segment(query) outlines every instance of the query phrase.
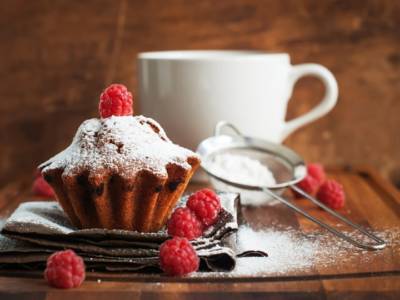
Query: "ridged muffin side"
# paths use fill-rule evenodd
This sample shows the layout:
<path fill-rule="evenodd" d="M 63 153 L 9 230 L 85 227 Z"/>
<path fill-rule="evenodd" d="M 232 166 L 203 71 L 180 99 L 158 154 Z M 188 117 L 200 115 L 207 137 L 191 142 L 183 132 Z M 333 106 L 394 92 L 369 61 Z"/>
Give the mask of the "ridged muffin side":
<path fill-rule="evenodd" d="M 54 189 L 60 204 L 74 226 L 81 228 L 100 228 L 133 230 L 141 232 L 156 232 L 164 226 L 170 214 L 186 187 L 191 177 L 200 164 L 198 157 L 190 157 L 187 162 L 191 165 L 191 169 L 184 169 L 176 165 L 168 165 L 168 177 L 164 178 L 157 176 L 146 170 L 137 173 L 136 178 L 125 178 L 117 174 L 106 172 L 92 177 L 84 170 L 72 176 L 63 175 L 63 169 L 51 169 L 43 172 L 44 177 Z"/>

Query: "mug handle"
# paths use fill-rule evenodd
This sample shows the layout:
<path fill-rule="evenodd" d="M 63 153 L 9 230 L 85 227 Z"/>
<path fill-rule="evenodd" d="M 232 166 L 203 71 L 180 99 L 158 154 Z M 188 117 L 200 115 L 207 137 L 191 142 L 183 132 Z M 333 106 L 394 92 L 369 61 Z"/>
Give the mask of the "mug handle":
<path fill-rule="evenodd" d="M 327 114 L 336 104 L 338 96 L 338 88 L 336 79 L 330 71 L 322 65 L 309 63 L 307 64 L 301 64 L 293 66 L 289 76 L 292 86 L 302 77 L 307 76 L 313 76 L 320 79 L 323 83 L 325 87 L 325 95 L 321 102 L 310 111 L 303 115 L 289 121 L 285 125 L 282 134 L 282 140 L 283 140 L 294 131 L 300 127 L 313 121 Z"/>

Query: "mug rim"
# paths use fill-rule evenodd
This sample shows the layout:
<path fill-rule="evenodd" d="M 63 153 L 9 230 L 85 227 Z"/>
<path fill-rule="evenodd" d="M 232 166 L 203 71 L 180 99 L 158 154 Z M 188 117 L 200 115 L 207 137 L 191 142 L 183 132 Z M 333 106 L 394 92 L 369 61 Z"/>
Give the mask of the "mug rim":
<path fill-rule="evenodd" d="M 260 59 L 274 59 L 290 61 L 290 57 L 288 53 L 280 52 L 273 52 L 257 50 L 168 50 L 166 51 L 156 51 L 142 52 L 138 53 L 138 59 L 143 60 L 163 60 L 186 61 L 207 61 L 212 60 L 216 61 L 223 60 L 232 60 L 245 59 L 249 60 Z"/>

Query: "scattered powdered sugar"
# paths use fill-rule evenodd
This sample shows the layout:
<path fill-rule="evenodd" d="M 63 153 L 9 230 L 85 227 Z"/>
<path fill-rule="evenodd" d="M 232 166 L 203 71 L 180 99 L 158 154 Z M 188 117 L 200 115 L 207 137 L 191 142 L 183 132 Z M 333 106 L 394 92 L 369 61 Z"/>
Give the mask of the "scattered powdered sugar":
<path fill-rule="evenodd" d="M 158 174 L 166 176 L 167 172 L 165 166 L 169 163 L 175 163 L 187 169 L 191 168 L 187 161 L 188 157 L 198 156 L 189 150 L 172 143 L 168 138 L 164 131 L 158 123 L 152 119 L 141 116 L 111 116 L 113 117 L 102 119 L 90 119 L 83 122 L 79 128 L 70 146 L 66 149 L 41 165 L 45 169 L 64 168 L 64 174 L 72 173 L 78 169 L 85 168 L 95 172 L 102 169 L 117 170 L 121 173 L 125 172 L 132 175 L 141 169 L 146 168 Z"/>
<path fill-rule="evenodd" d="M 261 250 L 267 253 L 269 257 L 241 257 L 237 258 L 236 267 L 231 273 L 196 273 L 191 276 L 198 277 L 244 277 L 261 276 L 265 277 L 272 276 L 283 276 L 303 274 L 313 274 L 316 268 L 320 270 L 325 268 L 330 270 L 335 269 L 342 270 L 357 263 L 362 265 L 367 272 L 370 265 L 374 260 L 378 260 L 380 265 L 386 256 L 391 256 L 389 248 L 396 249 L 400 248 L 400 228 L 389 228 L 372 232 L 387 242 L 389 251 L 384 250 L 380 251 L 368 251 L 357 248 L 345 241 L 335 237 L 329 233 L 325 232 L 317 232 L 310 234 L 304 234 L 293 228 L 286 228 L 262 230 L 255 230 L 245 224 L 239 227 L 237 235 L 237 253 L 241 253 L 247 250 Z M 354 238 L 362 241 L 365 237 L 357 231 L 346 232 Z"/>
<path fill-rule="evenodd" d="M 214 156 L 211 166 L 212 172 L 218 176 L 233 182 L 251 185 L 262 186 L 269 186 L 276 183 L 275 179 L 272 173 L 268 168 L 268 167 L 262 164 L 258 160 L 242 155 L 233 154 L 227 153 L 222 153 Z"/>
<path fill-rule="evenodd" d="M 256 231 L 247 226 L 241 226 L 237 234 L 237 252 L 241 253 L 248 250 L 261 250 L 267 252 L 268 258 L 260 257 L 239 258 L 234 273 L 237 275 L 255 275 L 259 273 L 271 272 L 276 273 L 283 273 L 300 269 L 310 268 L 313 263 L 313 259 L 316 249 L 316 244 L 313 240 L 300 235 L 295 231 L 290 229 L 283 231 L 270 230 Z"/>

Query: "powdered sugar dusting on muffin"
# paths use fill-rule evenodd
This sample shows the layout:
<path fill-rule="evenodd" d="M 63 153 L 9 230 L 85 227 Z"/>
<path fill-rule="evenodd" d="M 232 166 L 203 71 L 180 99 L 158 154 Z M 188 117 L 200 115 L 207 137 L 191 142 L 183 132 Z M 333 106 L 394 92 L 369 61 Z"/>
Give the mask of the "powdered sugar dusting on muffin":
<path fill-rule="evenodd" d="M 141 116 L 113 116 L 108 118 L 100 119 L 95 118 L 84 121 L 79 128 L 70 146 L 60 153 L 41 165 L 42 171 L 59 168 L 64 168 L 64 174 L 72 174 L 77 170 L 84 168 L 92 172 L 99 171 L 105 169 L 118 172 L 132 176 L 140 170 L 146 169 L 163 176 L 167 176 L 166 166 L 170 163 L 179 165 L 186 169 L 192 168 L 187 161 L 188 157 L 197 157 L 196 153 L 172 143 L 168 138 L 164 131 L 158 123 L 152 119 Z"/>

